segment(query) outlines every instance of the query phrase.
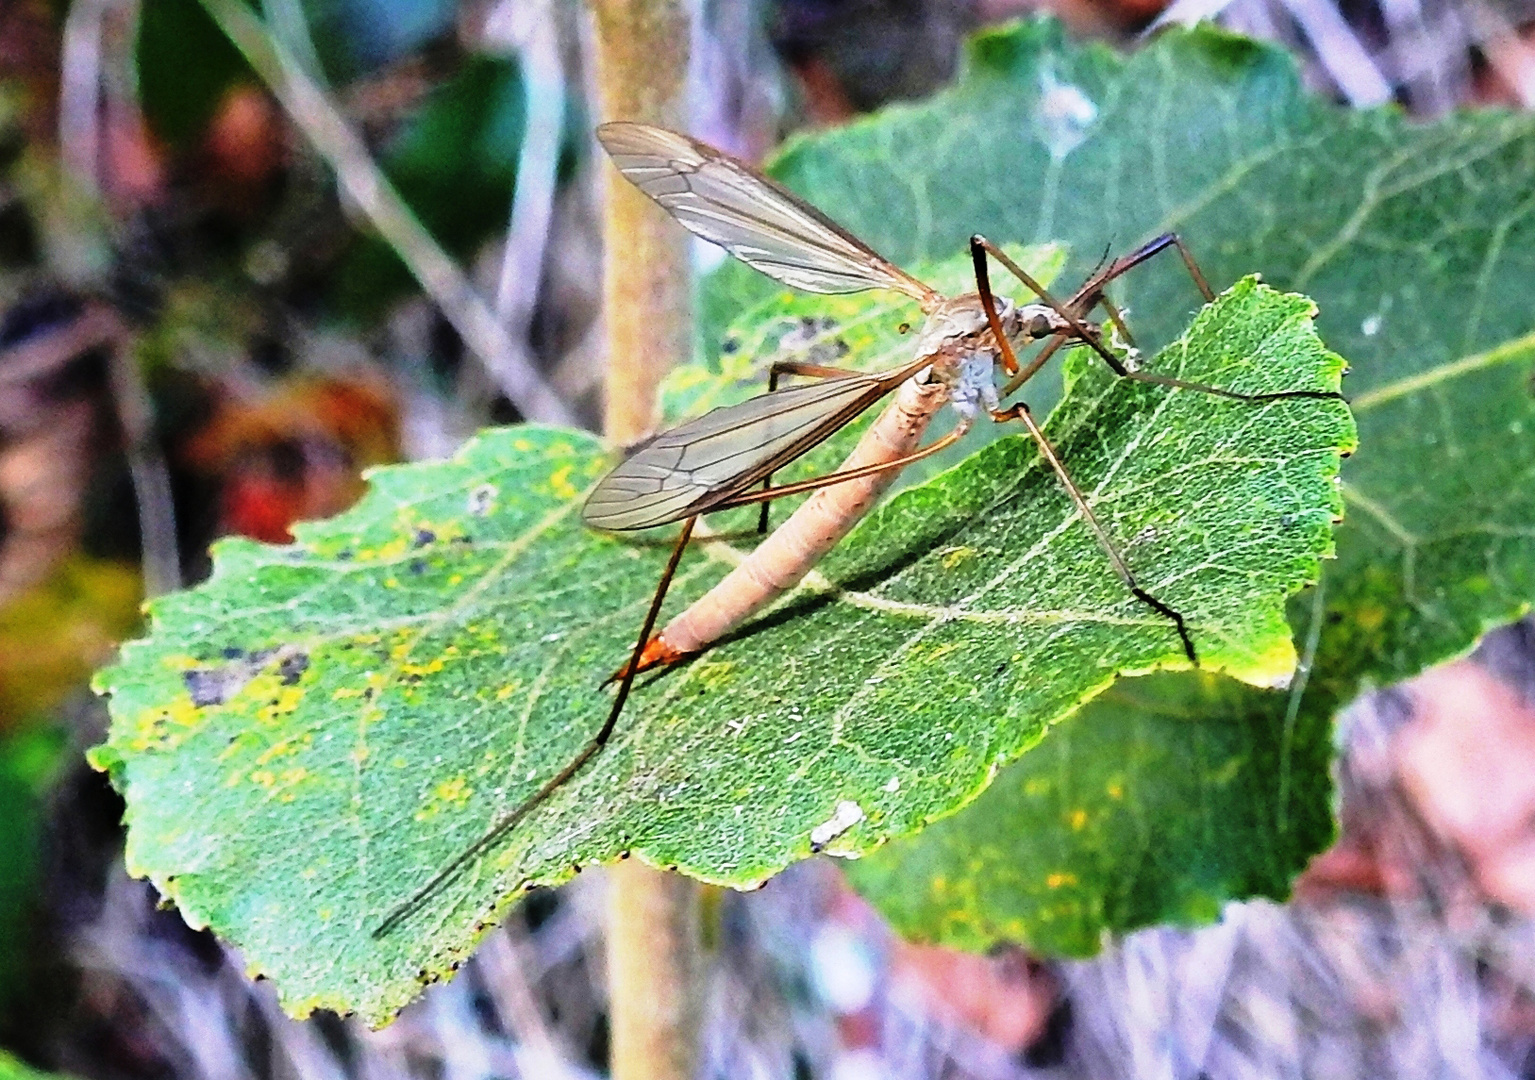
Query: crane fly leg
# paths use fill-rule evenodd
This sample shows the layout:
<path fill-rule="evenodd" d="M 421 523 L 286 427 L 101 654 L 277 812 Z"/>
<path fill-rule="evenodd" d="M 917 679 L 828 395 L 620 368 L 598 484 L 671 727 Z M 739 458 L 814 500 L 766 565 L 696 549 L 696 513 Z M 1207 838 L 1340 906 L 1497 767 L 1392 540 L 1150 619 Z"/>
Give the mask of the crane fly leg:
<path fill-rule="evenodd" d="M 985 268 L 985 255 L 992 255 L 1068 322 L 1074 336 L 1093 349 L 1117 376 L 1140 382 L 1189 390 L 1236 401 L 1261 402 L 1289 399 L 1344 400 L 1340 391 L 1297 390 L 1245 393 L 1130 368 L 1103 344 L 1097 328 L 1082 321 L 1081 315 L 1102 303 L 1114 324 L 1129 343 L 1134 341 L 1117 307 L 1104 294 L 1104 288 L 1111 281 L 1167 249 L 1176 249 L 1207 302 L 1215 297 L 1189 250 L 1176 233 L 1165 233 L 1116 261 L 1097 273 L 1062 306 L 998 247 L 979 235 L 972 237 L 972 254 L 983 304 L 988 302 L 991 294 Z M 1021 386 L 1023 378 L 1014 377 L 1004 390 L 1004 396 Z M 1022 376 L 1032 375 L 1044 362 L 1037 356 Z M 1040 354 L 1047 358 L 1050 348 Z"/>
<path fill-rule="evenodd" d="M 1191 664 L 1198 666 L 1197 654 L 1183 616 L 1141 587 L 1109 534 L 1099 521 L 1047 438 L 1033 418 L 1026 404 L 1019 402 L 1005 410 L 995 410 L 990 414 L 998 423 L 1018 418 L 1023 421 L 1045 459 L 1076 506 L 1123 583 L 1136 598 L 1173 622 L 1184 650 Z M 995 250 L 981 236 L 971 238 L 979 295 L 989 323 L 1005 361 L 1012 357 L 1012 351 L 1003 331 L 989 283 L 985 259 L 986 252 Z M 1074 330 L 1104 353 L 1102 346 L 1073 315 L 1067 318 Z M 1057 334 L 1044 351 L 1046 358 L 1065 338 L 1065 331 Z M 1070 316 L 1041 290 L 1036 291 L 1061 314 Z M 1037 357 L 1026 373 L 1031 374 L 1044 362 Z M 1010 369 L 1018 371 L 1016 361 Z"/>
<path fill-rule="evenodd" d="M 790 361 L 774 361 L 769 368 L 769 392 L 776 390 L 779 378 L 786 375 L 825 379 L 830 378 L 855 377 L 867 373 L 848 369 Z"/>
<path fill-rule="evenodd" d="M 731 509 L 801 493 L 891 470 L 898 470 L 941 451 L 961 439 L 969 429 L 969 424 L 961 424 L 926 447 L 888 462 L 877 463 L 769 489 L 743 493 L 711 507 L 711 511 Z M 628 663 L 608 676 L 603 685 L 619 680 L 632 680 L 635 675 L 655 667 L 674 664 L 694 654 L 672 648 L 659 633 L 645 641 L 643 648 L 638 648 Z"/>
<path fill-rule="evenodd" d="M 657 620 L 665 597 L 698 519 L 696 515 L 686 519 L 658 585 L 634 649 L 628 671 L 624 674 L 607 718 L 597 734 L 552 777 L 535 792 L 512 810 L 496 819 L 490 828 L 401 904 L 394 908 L 372 932 L 373 939 L 383 938 L 407 918 L 444 883 L 480 854 L 490 848 L 577 773 L 602 750 L 614 729 L 630 691 L 636 670 L 634 665 L 642 653 Z"/>
<path fill-rule="evenodd" d="M 769 368 L 768 392 L 777 390 L 780 377 L 786 375 L 825 379 L 856 376 L 862 373 L 852 370 L 792 361 L 774 361 Z M 757 529 L 759 536 L 768 533 L 770 500 L 762 500 Z M 771 490 L 772 473 L 763 478 L 762 491 Z M 664 662 L 673 662 L 680 657 Z"/>
<path fill-rule="evenodd" d="M 1183 615 L 1141 587 L 1113 540 L 1094 514 L 1082 492 L 1073 481 L 1060 458 L 1034 419 L 1026 404 L 1017 403 L 1007 409 L 993 413 L 993 419 L 1002 422 L 1013 419 L 1022 420 L 1063 487 L 1076 506 L 1122 582 L 1135 597 L 1173 623 L 1184 651 L 1191 664 L 1197 667 L 1199 663 L 1196 650 Z"/>
<path fill-rule="evenodd" d="M 887 462 L 880 462 L 780 486 L 766 491 L 759 490 L 736 495 L 711 507 L 711 511 L 729 509 L 805 492 L 891 470 L 898 470 L 943 450 L 964 436 L 969 428 L 969 424 L 962 423 L 928 446 Z"/>
<path fill-rule="evenodd" d="M 1077 298 L 1085 298 L 1093 292 L 1100 292 L 1107 283 L 1171 247 L 1177 250 L 1190 276 L 1207 303 L 1215 299 L 1214 293 L 1191 253 L 1175 231 L 1158 236 L 1127 255 L 1121 257 L 1093 276 L 1078 294 Z"/>

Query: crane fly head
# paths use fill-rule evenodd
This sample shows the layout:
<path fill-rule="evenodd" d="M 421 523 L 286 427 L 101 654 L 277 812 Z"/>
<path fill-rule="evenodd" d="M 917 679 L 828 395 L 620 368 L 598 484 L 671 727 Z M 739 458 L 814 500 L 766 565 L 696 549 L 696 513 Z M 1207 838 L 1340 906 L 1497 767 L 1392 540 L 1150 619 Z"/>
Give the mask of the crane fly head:
<path fill-rule="evenodd" d="M 1004 319 L 1004 328 L 1009 331 L 1009 336 L 1015 338 L 1021 345 L 1044 339 L 1058 333 L 1071 331 L 1071 327 L 1064 317 L 1052 307 L 1042 304 L 1027 304 L 1018 309 L 1016 316 L 1016 329 L 1009 327 Z"/>

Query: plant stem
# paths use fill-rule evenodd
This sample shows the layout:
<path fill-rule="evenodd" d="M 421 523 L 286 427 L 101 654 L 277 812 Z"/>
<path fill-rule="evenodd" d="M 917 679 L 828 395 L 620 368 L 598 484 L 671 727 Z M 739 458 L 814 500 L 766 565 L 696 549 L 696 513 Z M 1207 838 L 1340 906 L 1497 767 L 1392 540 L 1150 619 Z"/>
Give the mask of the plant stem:
<path fill-rule="evenodd" d="M 658 871 L 632 858 L 609 869 L 608 976 L 611 1023 L 610 1073 L 614 1080 L 691 1080 L 696 1070 L 702 995 L 699 885 L 681 875 Z"/>
<path fill-rule="evenodd" d="M 612 1077 L 616 1080 L 692 1080 L 697 1057 L 702 971 L 697 885 L 686 878 L 656 871 L 634 860 L 615 867 L 610 876 L 608 950 Z M 623 446 L 649 434 L 658 420 L 657 386 L 668 367 L 691 351 L 689 247 L 685 232 L 610 168 L 605 201 L 605 321 L 607 357 L 605 432 L 612 443 Z M 596 21 L 597 71 L 603 117 L 683 127 L 689 28 L 683 0 L 589 0 Z"/>
<path fill-rule="evenodd" d="M 608 360 L 604 432 L 615 445 L 626 445 L 650 433 L 658 420 L 656 388 L 668 367 L 691 352 L 689 247 L 686 233 L 644 195 L 609 168 L 605 205 L 605 311 Z M 597 70 L 603 118 L 641 121 L 674 128 L 685 127 L 684 94 L 688 48 L 688 23 L 682 0 L 590 0 L 597 26 Z"/>

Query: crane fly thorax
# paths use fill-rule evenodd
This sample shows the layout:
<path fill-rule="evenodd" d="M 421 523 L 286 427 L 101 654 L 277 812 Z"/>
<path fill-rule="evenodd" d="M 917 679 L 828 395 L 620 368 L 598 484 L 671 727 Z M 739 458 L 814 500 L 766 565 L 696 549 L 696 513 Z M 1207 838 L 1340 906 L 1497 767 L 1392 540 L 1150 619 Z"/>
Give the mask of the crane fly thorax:
<path fill-rule="evenodd" d="M 917 377 L 925 382 L 941 382 L 949 388 L 951 405 L 966 425 L 973 421 L 981 408 L 994 409 L 998 406 L 993 371 L 1000 354 L 984 308 L 976 293 L 947 299 L 932 310 L 915 343 L 915 358 L 928 357 L 932 363 Z M 1004 331 L 1010 338 L 1019 332 L 1018 308 L 1009 298 L 997 297 L 998 316 Z"/>

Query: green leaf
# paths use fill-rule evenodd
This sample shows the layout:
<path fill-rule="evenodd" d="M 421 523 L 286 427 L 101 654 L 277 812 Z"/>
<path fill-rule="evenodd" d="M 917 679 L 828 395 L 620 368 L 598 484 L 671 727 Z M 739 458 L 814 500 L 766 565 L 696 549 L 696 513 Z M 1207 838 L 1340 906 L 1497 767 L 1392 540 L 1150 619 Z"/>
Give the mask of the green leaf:
<path fill-rule="evenodd" d="M 1030 441 L 1014 435 L 887 503 L 858 527 L 795 596 L 692 663 L 641 681 L 611 744 L 587 769 L 390 935 L 372 936 L 385 915 L 567 760 L 599 726 L 611 696 L 597 685 L 627 653 L 669 546 L 584 531 L 576 509 L 607 460 L 587 435 L 530 428 L 482 434 L 451 462 L 380 470 L 360 506 L 330 522 L 301 526 L 292 547 L 223 541 L 207 584 L 153 603 L 153 632 L 97 680 L 113 697 L 110 741 L 92 754 L 128 799 L 128 864 L 178 903 L 186 917 L 238 942 L 253 970 L 273 975 L 291 1011 L 332 1005 L 380 1022 L 467 951 L 523 886 L 561 882 L 579 865 L 631 853 L 715 882 L 748 887 L 817 847 L 852 855 L 954 809 L 1118 672 L 1186 664 L 1172 625 L 1128 595 Z M 1077 357 L 1069 394 L 1047 424 L 1063 457 L 1149 588 L 1188 617 L 1206 667 L 1273 682 L 1293 663 L 1282 599 L 1316 576 L 1339 505 L 1334 480 L 1340 450 L 1352 447 L 1353 425 L 1342 402 L 1294 399 L 1253 405 L 1123 381 Z M 1200 314 L 1186 337 L 1151 362 L 1156 370 L 1248 391 L 1337 388 L 1343 364 L 1311 331 L 1311 302 L 1245 280 Z M 717 539 L 683 562 L 670 611 L 696 596 L 741 555 Z"/>
<path fill-rule="evenodd" d="M 978 35 L 960 84 L 932 99 L 793 143 L 769 171 L 898 262 L 958 252 L 975 230 L 999 241 L 1062 240 L 1072 253 L 1060 280 L 1079 282 L 1106 248 L 1120 252 L 1166 230 L 1179 230 L 1216 286 L 1255 270 L 1277 286 L 1304 290 L 1319 303 L 1318 332 L 1351 360 L 1348 384 L 1364 451 L 1345 465 L 1342 490 L 1349 513 L 1320 593 L 1291 601 L 1297 645 L 1312 663 L 1287 695 L 1230 687 L 1213 694 L 1200 678 L 1171 676 L 1091 703 L 1058 734 L 1102 746 L 1105 728 L 1123 733 L 1118 748 L 1071 755 L 1057 789 L 1081 794 L 1102 788 L 1105 757 L 1134 763 L 1126 805 L 1171 806 L 1164 784 L 1199 796 L 1197 816 L 1243 823 L 1227 843 L 1206 844 L 1197 829 L 1102 805 L 1095 835 L 1078 836 L 1046 801 L 1010 798 L 1044 762 L 1036 758 L 949 824 L 870 859 L 854 876 L 905 933 L 974 945 L 1009 937 L 1075 952 L 1094 934 L 1214 909 L 1234 896 L 1286 896 L 1291 879 L 1334 835 L 1328 799 L 1332 717 L 1363 685 L 1392 682 L 1469 649 L 1483 630 L 1527 612 L 1535 589 L 1535 400 L 1529 393 L 1535 365 L 1535 224 L 1527 179 L 1535 169 L 1535 116 L 1485 110 L 1422 125 L 1393 109 L 1347 112 L 1307 95 L 1283 52 L 1207 28 L 1169 33 L 1133 56 L 1063 44 L 1058 25 L 1038 21 Z M 1142 342 L 1164 340 L 1181 326 L 1192 290 L 1175 256 L 1127 274 L 1115 290 Z M 705 284 L 705 345 L 713 349 L 736 314 L 773 294 L 772 282 L 728 263 Z M 1241 767 L 1224 788 L 1158 771 L 1151 763 L 1182 753 L 1191 732 Z M 1042 923 L 1057 894 L 1001 898 L 1003 879 L 1071 873 L 1085 886 L 1061 901 L 1081 914 L 1070 930 Z M 1000 836 L 1015 836 L 1005 868 L 992 859 Z M 948 900 L 931 897 L 931 874 L 946 875 Z M 1116 869 L 1101 853 L 1118 845 L 1127 855 Z M 885 859 L 909 861 L 909 877 L 880 864 Z M 1188 894 L 1187 867 L 1205 891 Z M 1154 864 L 1135 854 L 1161 844 Z M 966 837 L 988 842 L 969 853 Z"/>
<path fill-rule="evenodd" d="M 56 731 L 31 730 L 0 736 L 0 1011 L 21 990 L 20 970 L 27 958 L 23 945 L 27 939 L 26 924 L 34 910 L 40 830 L 43 818 L 43 794 L 63 755 L 63 740 Z M 5 1064 L 0 1060 L 0 1077 Z"/>
<path fill-rule="evenodd" d="M 157 135 L 180 148 L 200 138 L 228 91 L 241 82 L 255 84 L 255 74 L 196 0 L 145 0 L 138 22 L 135 58 L 138 89 L 148 123 Z"/>
<path fill-rule="evenodd" d="M 1052 731 L 1048 739 L 1003 772 L 973 804 L 915 836 L 900 838 L 848 869 L 853 883 L 903 934 L 980 952 L 1002 940 L 1025 943 L 1034 953 L 1086 956 L 1098 951 L 1105 932 L 1153 924 L 1212 922 L 1225 899 L 1284 894 L 1295 866 L 1304 864 L 1330 830 L 1327 742 L 1298 746 L 1275 727 L 1272 702 L 1286 696 L 1254 691 L 1228 679 L 1182 672 L 1122 680 Z"/>
<path fill-rule="evenodd" d="M 48 1073 L 32 1068 L 4 1050 L 0 1050 L 0 1080 L 59 1080 L 60 1074 Z"/>

